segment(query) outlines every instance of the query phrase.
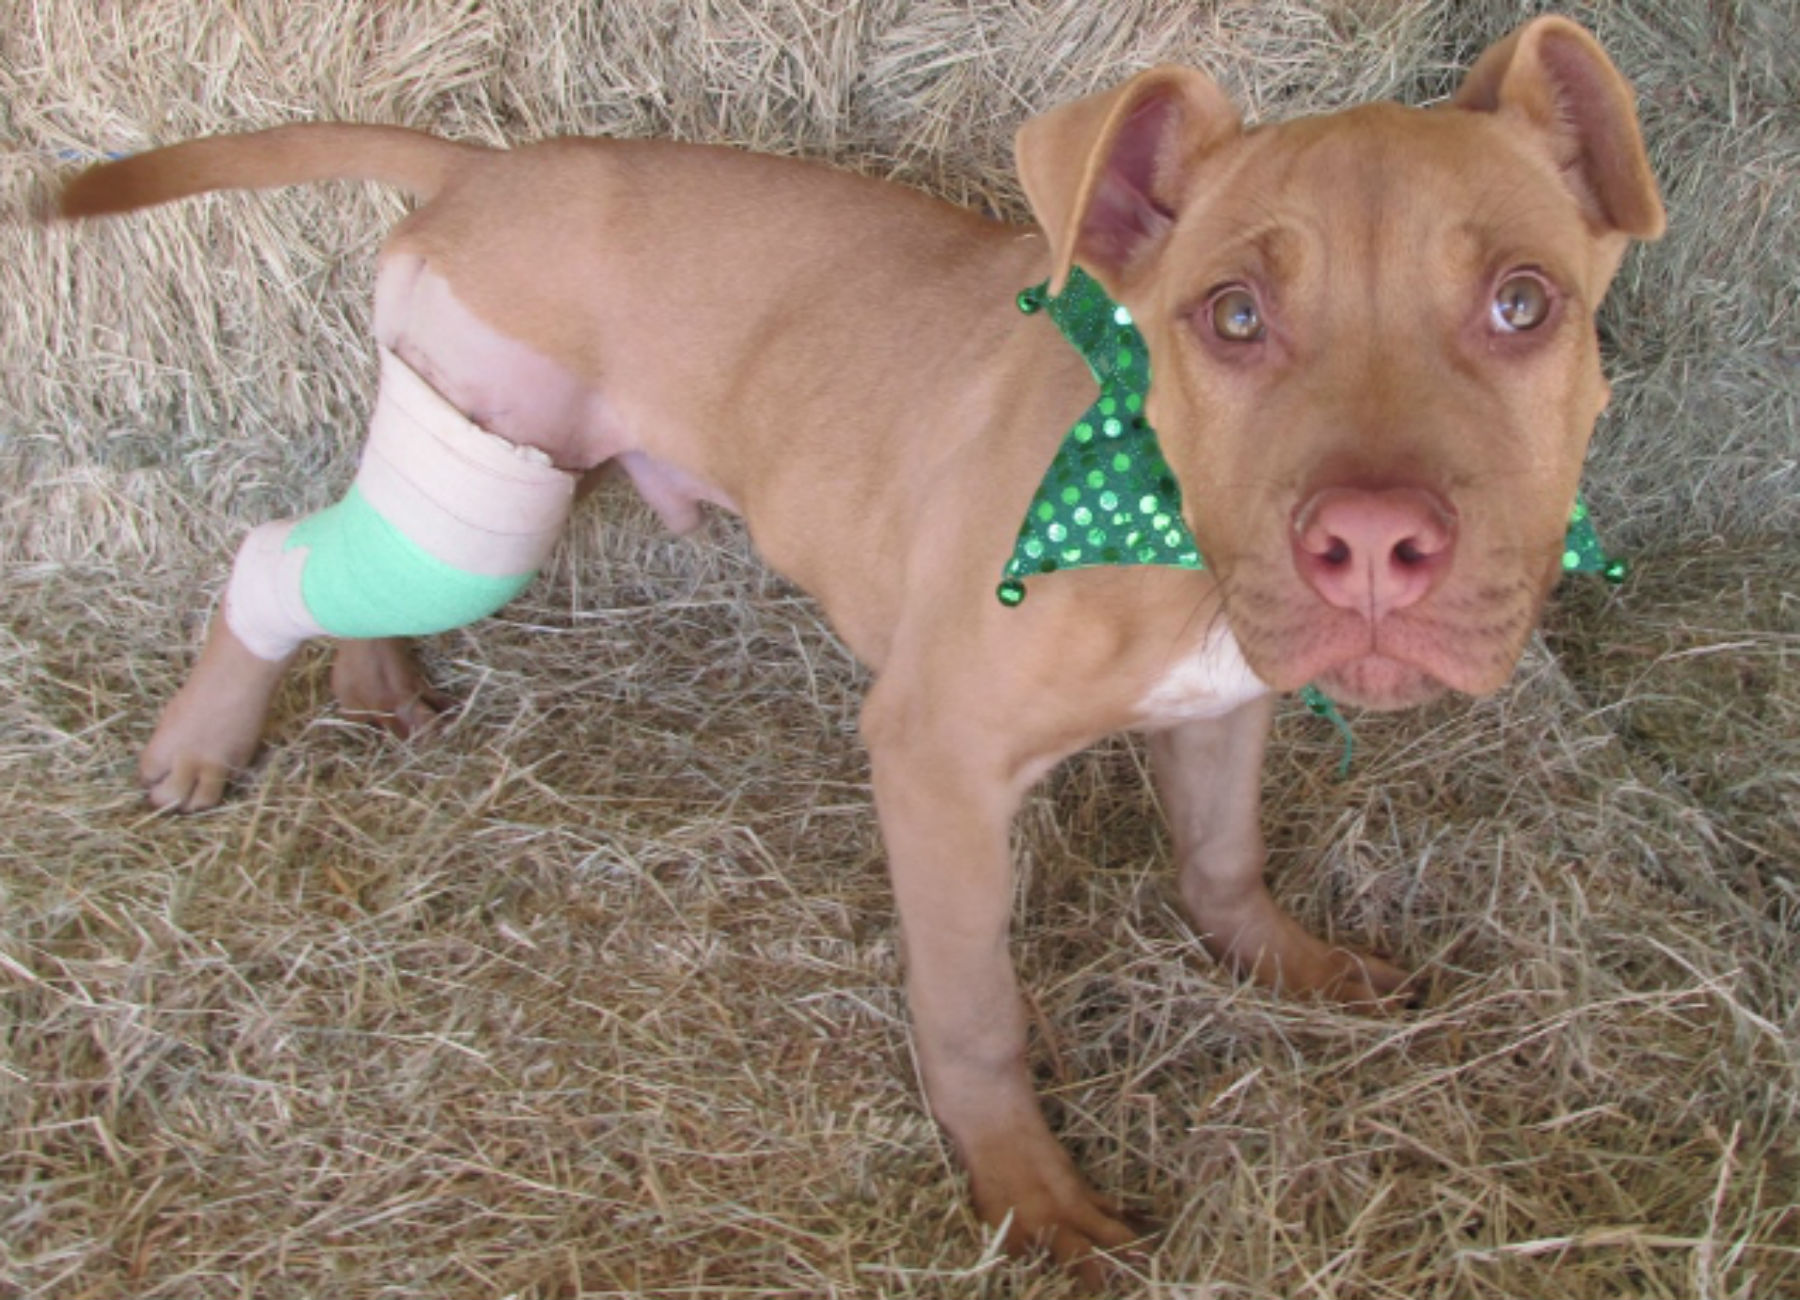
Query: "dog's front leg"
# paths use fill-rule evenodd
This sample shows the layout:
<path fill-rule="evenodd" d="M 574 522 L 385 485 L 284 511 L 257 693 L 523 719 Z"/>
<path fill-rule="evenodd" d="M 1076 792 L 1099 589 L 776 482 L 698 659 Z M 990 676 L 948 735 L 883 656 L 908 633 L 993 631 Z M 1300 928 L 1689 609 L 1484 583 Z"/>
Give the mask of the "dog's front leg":
<path fill-rule="evenodd" d="M 1268 892 L 1263 875 L 1265 855 L 1260 823 L 1262 759 L 1273 710 L 1272 697 L 1263 697 L 1218 718 L 1190 721 L 1150 734 L 1149 745 L 1154 778 L 1173 837 L 1182 902 L 1199 937 L 1213 957 L 1261 983 L 1284 992 L 1372 1008 L 1390 1004 L 1406 982 L 1406 973 L 1374 956 L 1320 941 L 1284 912 Z"/>
<path fill-rule="evenodd" d="M 1013 1253 L 1042 1247 L 1097 1286 L 1105 1273 L 1093 1250 L 1123 1247 L 1140 1236 L 1088 1185 L 1045 1122 L 1028 1072 L 1026 1019 L 1008 949 L 1012 886 L 1007 832 L 1029 776 L 999 751 L 991 732 L 943 707 L 896 722 L 897 709 L 883 713 L 879 686 L 863 721 L 871 752 L 875 796 L 901 920 L 908 992 L 918 1057 L 932 1111 L 951 1137 L 970 1175 L 974 1205 L 985 1222 L 997 1226 L 1011 1216 L 1005 1243 Z"/>

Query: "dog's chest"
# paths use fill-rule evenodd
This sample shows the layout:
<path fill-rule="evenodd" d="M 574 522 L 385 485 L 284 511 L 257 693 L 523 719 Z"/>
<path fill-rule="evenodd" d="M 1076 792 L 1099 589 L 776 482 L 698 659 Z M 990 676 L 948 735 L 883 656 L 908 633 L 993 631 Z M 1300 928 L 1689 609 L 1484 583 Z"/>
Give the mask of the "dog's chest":
<path fill-rule="evenodd" d="M 1166 673 L 1151 686 L 1138 703 L 1141 725 L 1152 729 L 1191 720 L 1219 717 L 1268 692 L 1269 688 L 1250 670 L 1230 629 L 1221 624 L 1211 629 L 1198 648 L 1172 664 Z"/>

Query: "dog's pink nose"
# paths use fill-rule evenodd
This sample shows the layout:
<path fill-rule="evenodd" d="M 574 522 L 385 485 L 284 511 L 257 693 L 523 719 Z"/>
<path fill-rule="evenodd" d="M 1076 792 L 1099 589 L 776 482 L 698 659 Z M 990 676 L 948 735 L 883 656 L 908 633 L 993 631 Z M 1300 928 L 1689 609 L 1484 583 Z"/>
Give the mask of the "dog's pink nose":
<path fill-rule="evenodd" d="M 1423 600 L 1448 571 L 1455 540 L 1454 514 L 1437 496 L 1419 488 L 1398 488 L 1375 491 L 1347 488 L 1327 488 L 1314 495 L 1297 513 L 1293 542 L 1296 567 L 1302 578 L 1330 605 L 1365 613 L 1374 620 Z"/>

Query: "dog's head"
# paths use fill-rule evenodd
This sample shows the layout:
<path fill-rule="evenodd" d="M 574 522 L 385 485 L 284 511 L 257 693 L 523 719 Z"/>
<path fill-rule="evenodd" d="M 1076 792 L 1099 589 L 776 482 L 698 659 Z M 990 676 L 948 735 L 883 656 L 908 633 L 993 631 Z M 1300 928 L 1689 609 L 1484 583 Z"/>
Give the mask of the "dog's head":
<path fill-rule="evenodd" d="M 1448 688 L 1484 694 L 1508 680 L 1560 565 L 1563 536 L 1593 424 L 1607 401 L 1592 318 L 1630 240 L 1657 238 L 1665 222 L 1627 85 L 1586 30 L 1562 18 L 1531 21 L 1482 56 L 1449 106 L 1421 111 L 1383 103 L 1246 131 L 1225 95 L 1204 73 L 1165 67 L 1027 122 L 1017 138 L 1020 175 L 1052 249 L 1054 291 L 1077 261 L 1130 308 L 1150 347 L 1153 380 L 1147 409 L 1181 485 L 1187 519 L 1222 587 L 1225 615 L 1253 669 L 1278 690 L 1316 682 L 1335 697 L 1372 707 L 1403 707 Z"/>

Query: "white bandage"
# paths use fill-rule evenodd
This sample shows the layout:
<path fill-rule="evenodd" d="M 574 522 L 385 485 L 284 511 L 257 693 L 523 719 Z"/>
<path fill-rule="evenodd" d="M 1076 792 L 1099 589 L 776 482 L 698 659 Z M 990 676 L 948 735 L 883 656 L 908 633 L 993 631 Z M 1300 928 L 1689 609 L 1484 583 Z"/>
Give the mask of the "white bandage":
<path fill-rule="evenodd" d="M 382 349 L 380 387 L 359 472 L 345 500 L 311 517 L 261 526 L 244 539 L 227 588 L 223 613 L 233 633 L 256 656 L 283 660 L 307 638 L 418 635 L 460 626 L 493 612 L 525 586 L 558 538 L 572 504 L 576 476 L 556 468 L 542 451 L 482 431 L 390 351 Z"/>
<path fill-rule="evenodd" d="M 286 550 L 286 539 L 297 521 L 290 519 L 262 524 L 247 534 L 239 549 L 225 593 L 223 610 L 227 625 L 242 644 L 259 658 L 278 662 L 294 652 L 304 640 L 325 635 L 324 629 L 310 616 L 301 593 L 302 573 L 308 552 L 300 549 Z"/>

